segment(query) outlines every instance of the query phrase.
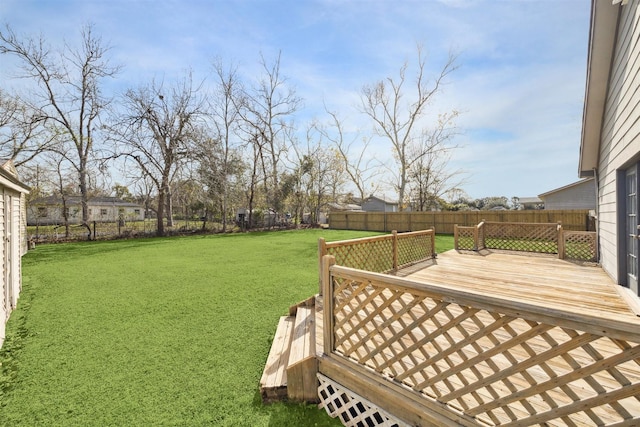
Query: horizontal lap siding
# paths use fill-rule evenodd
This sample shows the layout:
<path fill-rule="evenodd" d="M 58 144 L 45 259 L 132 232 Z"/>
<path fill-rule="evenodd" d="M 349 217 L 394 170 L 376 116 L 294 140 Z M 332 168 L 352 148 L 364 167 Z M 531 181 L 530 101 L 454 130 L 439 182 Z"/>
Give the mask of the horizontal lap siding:
<path fill-rule="evenodd" d="M 621 8 L 621 16 L 618 31 L 618 38 L 613 60 L 605 110 L 599 157 L 599 223 L 602 266 L 617 283 L 617 222 L 616 187 L 617 171 L 629 167 L 632 161 L 640 160 L 637 156 L 640 151 L 640 15 L 639 2 L 631 2 Z"/>

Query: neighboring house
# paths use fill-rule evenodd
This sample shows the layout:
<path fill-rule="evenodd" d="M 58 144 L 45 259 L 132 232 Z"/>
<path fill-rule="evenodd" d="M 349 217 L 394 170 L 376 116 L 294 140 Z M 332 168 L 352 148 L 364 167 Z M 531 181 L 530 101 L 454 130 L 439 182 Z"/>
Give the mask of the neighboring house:
<path fill-rule="evenodd" d="M 127 221 L 143 221 L 145 218 L 145 210 L 144 206 L 134 203 L 124 201 L 115 197 L 96 197 L 88 200 L 89 222 L 113 222 L 122 220 Z M 57 197 L 46 197 L 31 201 L 27 209 L 27 219 L 28 225 L 59 225 L 64 224 L 63 205 L 62 199 Z M 66 207 L 69 224 L 81 224 L 82 216 L 81 198 L 77 196 L 67 197 Z"/>
<path fill-rule="evenodd" d="M 544 203 L 545 210 L 580 210 L 585 209 L 594 210 L 596 206 L 596 190 L 595 183 L 593 178 L 587 178 L 562 187 L 561 187 L 539 195 L 539 197 Z"/>
<path fill-rule="evenodd" d="M 596 212 L 598 224 L 600 261 L 603 268 L 617 283 L 629 289 L 636 296 L 640 295 L 638 283 L 638 272 L 640 268 L 639 248 L 640 200 L 638 193 L 640 184 L 640 1 L 624 1 L 620 4 L 612 4 L 612 0 L 593 0 L 586 89 L 579 163 L 579 177 L 593 177 L 597 183 L 597 199 Z"/>
<path fill-rule="evenodd" d="M 20 182 L 18 178 L 12 163 L 8 162 L 0 168 L 0 229 L 3 243 L 0 247 L 0 251 L 2 258 L 2 291 L 0 307 L 0 347 L 5 339 L 5 324 L 12 310 L 16 307 L 21 287 L 21 257 L 27 251 L 26 232 L 26 218 L 25 213 L 26 199 L 29 189 L 26 185 Z"/>
<path fill-rule="evenodd" d="M 361 209 L 366 212 L 398 212 L 398 203 L 396 202 L 389 201 L 383 198 L 378 197 L 371 195 L 362 202 Z"/>
<path fill-rule="evenodd" d="M 518 197 L 519 210 L 533 210 L 542 209 L 544 206 L 544 202 L 538 197 Z"/>
<path fill-rule="evenodd" d="M 362 209 L 360 205 L 351 203 L 327 203 L 326 206 L 330 212 L 335 212 L 356 211 L 362 211 Z"/>

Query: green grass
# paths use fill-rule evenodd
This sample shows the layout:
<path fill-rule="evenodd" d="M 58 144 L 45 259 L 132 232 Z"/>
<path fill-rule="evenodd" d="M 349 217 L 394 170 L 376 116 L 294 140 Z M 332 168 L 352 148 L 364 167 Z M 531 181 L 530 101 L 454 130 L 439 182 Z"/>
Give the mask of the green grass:
<path fill-rule="evenodd" d="M 324 237 L 329 241 L 366 236 L 374 233 L 325 230 L 302 231 L 78 243 L 40 246 L 23 257 L 23 290 L 18 306 L 7 326 L 7 338 L 0 354 L 0 426 L 73 425 L 270 426 L 340 426 L 314 405 L 275 404 L 263 406 L 257 388 L 279 316 L 286 314 L 289 306 L 317 292 L 317 238 Z M 437 247 L 440 252 L 453 247 L 451 236 L 438 236 Z"/>

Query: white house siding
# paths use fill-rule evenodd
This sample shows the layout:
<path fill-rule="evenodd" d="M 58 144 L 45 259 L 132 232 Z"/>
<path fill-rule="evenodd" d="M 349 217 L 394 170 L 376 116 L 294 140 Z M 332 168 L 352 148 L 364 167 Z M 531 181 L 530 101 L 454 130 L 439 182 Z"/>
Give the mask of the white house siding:
<path fill-rule="evenodd" d="M 25 194 L 21 193 L 19 201 L 20 223 L 20 235 L 21 251 L 21 255 L 25 255 L 28 250 L 27 231 L 27 220 L 26 216 L 27 208 L 27 198 Z"/>
<path fill-rule="evenodd" d="M 601 260 L 603 268 L 617 281 L 617 236 L 616 185 L 617 171 L 625 169 L 638 159 L 640 149 L 640 2 L 633 1 L 620 7 L 621 13 L 618 31 L 618 38 L 614 53 L 610 77 L 601 138 L 598 173 L 600 192 L 598 201 L 599 207 L 598 216 L 599 220 Z"/>
<path fill-rule="evenodd" d="M 5 339 L 5 324 L 11 311 L 11 308 L 7 301 L 8 289 L 5 282 L 4 273 L 6 270 L 5 244 L 0 244 L 0 259 L 2 263 L 2 278 L 1 282 L 2 284 L 0 296 L 0 347 Z M 0 186 L 0 236 L 5 236 L 5 227 L 4 214 L 5 210 L 4 197 L 4 191 Z"/>
<path fill-rule="evenodd" d="M 24 221 L 21 209 L 23 194 L 7 187 L 0 187 L 0 234 L 3 238 L 0 247 L 0 257 L 2 261 L 2 288 L 0 308 L 0 347 L 5 337 L 5 325 L 12 310 L 16 307 L 21 289 L 21 270 L 22 242 L 24 235 L 22 231 L 22 225 Z"/>

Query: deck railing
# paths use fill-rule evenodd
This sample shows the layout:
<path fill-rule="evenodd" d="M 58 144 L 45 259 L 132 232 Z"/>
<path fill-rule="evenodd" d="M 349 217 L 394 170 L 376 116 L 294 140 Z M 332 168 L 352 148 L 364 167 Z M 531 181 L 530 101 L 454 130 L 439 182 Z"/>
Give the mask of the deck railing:
<path fill-rule="evenodd" d="M 401 268 L 435 257 L 435 234 L 433 229 L 413 232 L 401 233 L 394 231 L 390 234 L 378 236 L 356 239 L 332 242 L 327 243 L 323 238 L 319 238 L 319 266 L 324 255 L 333 255 L 340 265 L 368 271 L 383 273 L 392 273 Z M 320 295 L 323 289 L 319 289 Z"/>
<path fill-rule="evenodd" d="M 322 262 L 322 283 L 324 290 L 324 355 L 319 359 L 321 372 L 388 412 L 393 413 L 409 424 L 526 426 L 535 425 L 584 425 L 623 426 L 640 425 L 640 331 L 636 323 L 607 320 L 538 306 L 456 288 L 417 283 L 401 278 L 339 266 L 334 256 L 324 256 Z"/>
<path fill-rule="evenodd" d="M 513 223 L 487 222 L 483 221 L 476 226 L 470 227 L 454 226 L 454 242 L 456 250 L 470 250 L 493 249 L 554 254 L 558 254 L 558 258 L 597 262 L 597 236 L 596 232 L 572 231 L 564 231 L 561 224 L 551 223 Z"/>

